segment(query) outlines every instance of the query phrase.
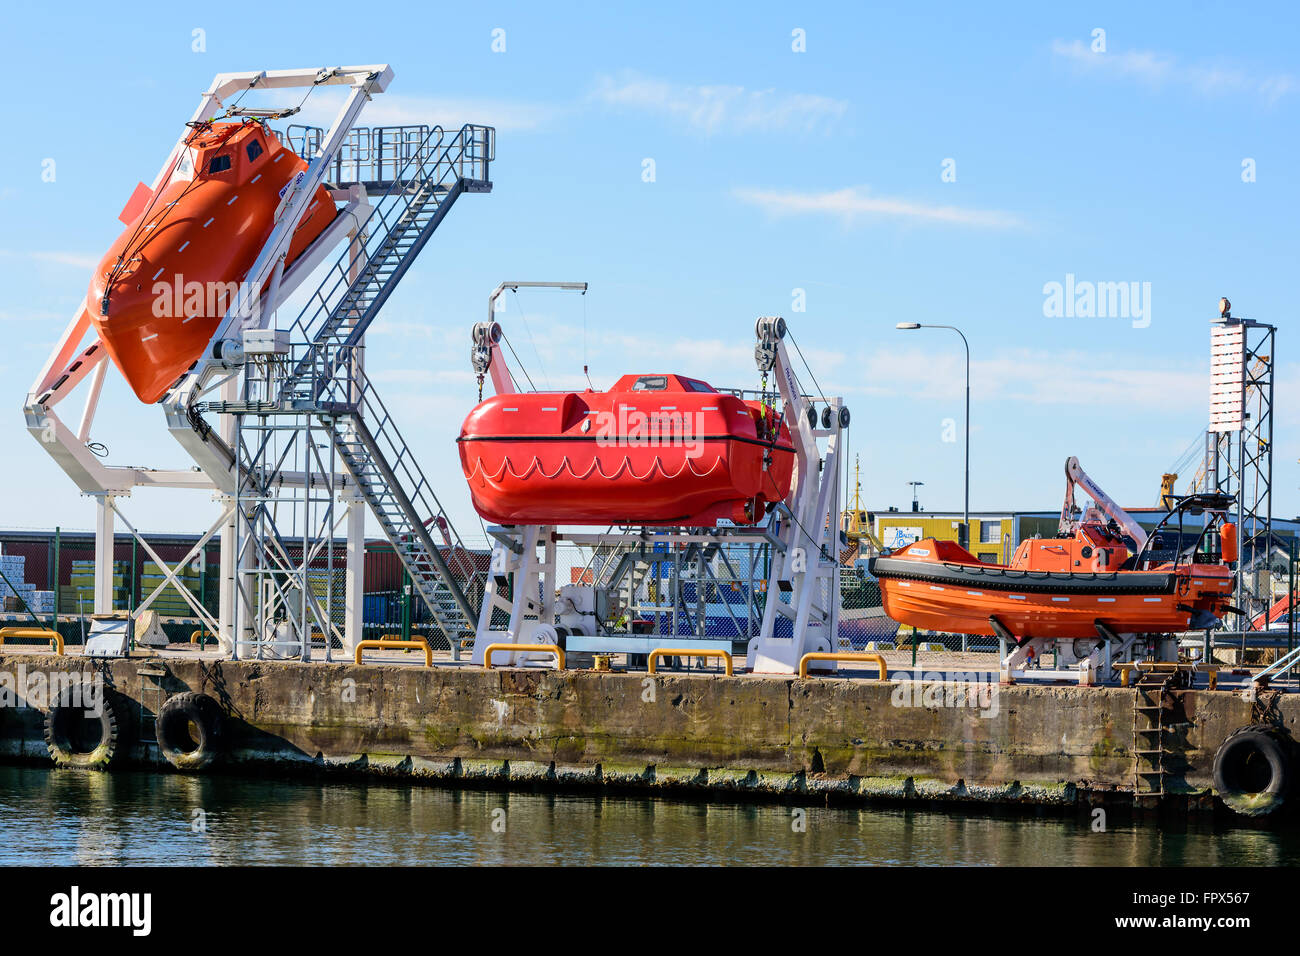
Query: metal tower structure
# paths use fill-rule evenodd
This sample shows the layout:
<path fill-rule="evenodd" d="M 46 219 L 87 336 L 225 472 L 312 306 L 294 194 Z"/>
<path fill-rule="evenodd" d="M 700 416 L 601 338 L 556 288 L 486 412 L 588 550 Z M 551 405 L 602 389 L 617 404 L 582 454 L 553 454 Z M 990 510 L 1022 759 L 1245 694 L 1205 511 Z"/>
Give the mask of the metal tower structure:
<path fill-rule="evenodd" d="M 345 144 L 329 168 L 347 180 L 329 185 L 386 188 L 352 244 L 342 252 L 293 322 L 274 332 L 249 330 L 228 350 L 244 362 L 243 391 L 237 398 L 200 403 L 196 408 L 233 417 L 237 458 L 234 649 L 310 658 L 313 639 L 322 641 L 327 660 L 335 643 L 349 651 L 360 635 L 360 576 L 349 575 L 342 608 L 334 595 L 335 540 L 347 525 L 345 566 L 359 568 L 365 557 L 357 548 L 365 505 L 369 506 L 453 654 L 458 656 L 461 640 L 471 634 L 484 573 L 455 532 L 432 487 L 364 369 L 364 334 L 460 194 L 489 191 L 494 132 L 489 127 L 469 126 L 451 132 L 436 127 L 402 128 L 394 139 L 396 154 Z M 307 482 L 286 485 L 280 477 L 289 467 L 311 477 Z M 320 140 L 319 131 L 305 130 L 294 142 Z"/>
<path fill-rule="evenodd" d="M 231 99 L 248 91 L 343 86 L 349 94 L 328 129 L 290 126 L 287 142 L 309 165 L 284 190 L 276 223 L 199 361 L 160 401 L 167 428 L 197 466 L 190 468 L 112 466 L 92 454 L 92 431 L 109 363 L 84 307 L 74 317 L 28 392 L 24 410 L 28 429 L 82 491 L 96 500 L 95 612 L 111 612 L 115 520 L 123 523 L 167 578 L 132 613 L 138 618 L 169 583 L 189 602 L 194 615 L 232 654 L 277 652 L 309 657 L 313 635 L 347 648 L 361 637 L 365 511 L 370 506 L 445 635 L 472 630 L 468 557 L 363 369 L 364 333 L 460 194 L 489 191 L 495 136 L 491 127 L 357 127 L 355 122 L 367 101 L 386 90 L 394 72 L 383 65 L 218 74 L 202 98 L 190 124 L 227 116 L 288 117 L 298 110 L 239 110 Z M 140 486 L 208 491 L 221 512 L 181 566 L 220 536 L 219 612 L 214 616 L 193 597 L 127 518 L 119 501 Z M 288 245 L 317 188 L 324 186 L 337 206 L 331 225 L 286 268 Z M 292 324 L 279 328 L 276 311 L 326 263 L 333 262 Z M 80 425 L 75 431 L 63 424 L 57 408 L 83 380 L 90 382 Z M 186 144 L 182 134 L 153 182 L 154 192 L 165 182 Z M 316 584 L 341 566 L 346 579 L 343 596 Z M 341 528 L 347 544 L 341 550 L 334 544 Z"/>
<path fill-rule="evenodd" d="M 1231 315 L 1231 303 L 1225 298 L 1220 301 L 1220 315 L 1211 326 L 1211 375 L 1210 420 L 1206 435 L 1205 486 L 1234 497 L 1241 545 L 1237 573 L 1236 606 L 1246 613 L 1239 615 L 1238 630 L 1249 631 L 1253 617 L 1272 604 L 1270 565 L 1273 551 L 1272 518 L 1272 475 L 1274 402 L 1275 326 Z"/>

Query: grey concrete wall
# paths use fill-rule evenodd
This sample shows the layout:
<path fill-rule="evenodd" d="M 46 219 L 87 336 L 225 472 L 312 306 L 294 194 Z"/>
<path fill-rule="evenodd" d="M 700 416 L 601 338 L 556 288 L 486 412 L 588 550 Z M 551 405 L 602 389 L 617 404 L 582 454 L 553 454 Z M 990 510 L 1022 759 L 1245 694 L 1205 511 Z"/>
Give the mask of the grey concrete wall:
<path fill-rule="evenodd" d="M 868 680 L 625 674 L 531 669 L 423 668 L 408 666 L 135 659 L 91 664 L 83 659 L 0 655 L 0 674 L 39 670 L 90 671 L 98 667 L 127 702 L 132 733 L 138 736 L 138 720 L 172 694 L 192 689 L 215 696 L 229 715 L 229 765 L 316 765 L 440 780 L 480 778 L 782 792 L 805 791 L 871 796 L 1065 804 L 1132 784 L 1133 690 L 1016 685 L 967 706 L 951 706 L 934 695 L 903 694 L 911 686 Z M 1192 794 L 1209 790 L 1213 753 L 1226 735 L 1251 720 L 1251 703 L 1228 692 L 1186 691 L 1180 695 L 1170 786 Z M 31 709 L 0 712 L 0 758 L 43 759 L 42 713 Z M 158 762 L 157 750 L 136 740 L 128 756 L 137 762 Z M 1295 726 L 1296 701 L 1284 696 L 1279 715 L 1288 728 Z M 160 678 L 141 675 L 141 666 L 166 671 Z"/>

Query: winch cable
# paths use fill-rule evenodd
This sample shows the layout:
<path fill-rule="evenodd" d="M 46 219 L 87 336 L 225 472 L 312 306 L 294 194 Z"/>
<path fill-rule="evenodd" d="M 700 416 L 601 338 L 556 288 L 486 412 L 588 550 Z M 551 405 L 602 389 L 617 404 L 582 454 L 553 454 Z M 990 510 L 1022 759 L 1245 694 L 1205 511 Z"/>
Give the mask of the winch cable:
<path fill-rule="evenodd" d="M 827 550 L 827 544 L 818 545 L 816 538 L 804 527 L 792 510 L 786 509 L 790 518 L 812 547 L 820 553 Z"/>
<path fill-rule="evenodd" d="M 317 77 L 297 105 L 289 109 L 284 115 L 287 116 L 299 113 L 311 95 L 320 84 L 334 75 L 332 70 Z M 252 80 L 239 94 L 229 106 L 224 106 L 224 111 L 219 119 L 230 116 L 237 107 L 247 93 L 256 87 L 263 77 L 259 75 Z"/>
<path fill-rule="evenodd" d="M 817 380 L 792 333 L 787 329 L 786 336 L 795 347 L 797 353 L 819 394 L 823 403 L 828 405 L 830 404 L 827 399 Z"/>
<path fill-rule="evenodd" d="M 243 97 L 250 91 L 255 88 L 258 83 L 262 78 L 261 75 L 254 77 L 249 83 L 238 95 L 230 106 L 225 108 L 227 114 L 238 106 Z"/>
<path fill-rule="evenodd" d="M 105 293 L 107 295 L 109 287 L 116 279 L 125 265 L 130 260 L 127 256 L 151 213 L 158 197 L 170 179 L 180 158 L 180 154 L 156 192 L 152 195 L 130 238 L 123 248 L 123 252 L 106 276 Z M 165 208 L 162 214 L 154 224 L 155 228 L 161 226 L 167 215 L 189 192 L 200 181 L 197 168 L 194 175 L 180 195 Z M 246 94 L 255 87 L 263 77 L 257 76 L 239 94 L 231 105 L 225 108 L 221 118 L 229 116 Z M 328 74 L 317 78 L 307 90 L 299 104 L 288 115 L 299 113 L 317 87 L 332 74 Z M 189 148 L 187 144 L 182 146 L 182 150 Z M 210 125 L 211 120 L 201 121 Z"/>
<path fill-rule="evenodd" d="M 151 195 L 145 208 L 139 217 L 129 239 L 124 245 L 118 259 L 108 271 L 105 278 L 105 296 L 124 268 L 134 257 L 130 255 L 136 242 L 149 219 L 158 198 L 171 178 L 180 159 L 180 154 L 156 192 Z M 162 225 L 171 209 L 188 194 L 198 180 L 197 175 L 191 179 L 177 199 L 168 204 L 156 221 L 152 224 L 155 229 Z M 181 148 L 188 149 L 188 145 Z"/>
<path fill-rule="evenodd" d="M 524 312 L 519 305 L 519 301 L 517 289 L 511 290 L 524 327 L 539 363 L 539 368 L 549 390 L 551 386 L 549 380 L 549 376 L 545 368 L 544 363 L 537 348 Z"/>
<path fill-rule="evenodd" d="M 508 337 L 502 331 L 502 339 L 506 344 L 510 352 L 514 357 L 520 371 L 528 382 L 532 391 L 538 391 L 527 372 L 523 364 Z M 512 373 L 511 374 L 512 383 L 517 388 L 517 384 Z M 509 365 L 506 372 L 510 372 Z"/>
<path fill-rule="evenodd" d="M 587 306 L 586 291 L 582 291 L 583 305 L 583 373 L 589 387 L 595 392 L 595 388 L 590 378 L 587 351 Z"/>

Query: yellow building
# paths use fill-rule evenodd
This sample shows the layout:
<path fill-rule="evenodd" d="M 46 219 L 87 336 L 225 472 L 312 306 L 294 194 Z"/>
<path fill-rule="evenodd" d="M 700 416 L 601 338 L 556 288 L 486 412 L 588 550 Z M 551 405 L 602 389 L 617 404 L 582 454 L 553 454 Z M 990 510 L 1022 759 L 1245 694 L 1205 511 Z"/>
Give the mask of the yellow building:
<path fill-rule="evenodd" d="M 1036 534 L 1050 536 L 1056 533 L 1056 519 L 1035 514 L 1000 512 L 972 512 L 969 550 L 985 563 L 1008 563 L 1019 542 Z M 884 549 L 894 549 L 925 537 L 955 541 L 959 540 L 959 527 L 963 519 L 963 513 L 889 510 L 872 512 L 872 529 Z"/>

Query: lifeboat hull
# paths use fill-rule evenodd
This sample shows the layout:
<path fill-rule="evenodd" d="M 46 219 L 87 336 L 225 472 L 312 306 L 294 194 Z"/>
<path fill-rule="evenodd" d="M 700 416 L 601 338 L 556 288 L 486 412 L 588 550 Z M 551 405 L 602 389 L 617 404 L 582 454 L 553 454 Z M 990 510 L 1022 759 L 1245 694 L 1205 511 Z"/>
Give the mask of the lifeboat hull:
<path fill-rule="evenodd" d="M 457 445 L 475 509 L 485 519 L 499 524 L 634 525 L 714 525 L 721 519 L 748 525 L 761 519 L 767 506 L 789 495 L 795 460 L 789 430 L 758 405 L 714 390 L 702 382 L 670 376 L 625 376 L 608 392 L 524 393 L 495 396 L 479 404 L 466 419 Z M 665 381 L 662 390 L 636 390 L 637 380 Z"/>
<path fill-rule="evenodd" d="M 1220 565 L 1165 566 L 1143 571 L 1036 571 L 1012 566 L 984 564 L 953 543 L 924 539 L 888 556 L 873 558 L 868 567 L 879 580 L 885 612 L 898 622 L 931 631 L 990 636 L 997 634 L 990 620 L 995 617 L 1014 637 L 1096 638 L 1096 622 L 1101 621 L 1117 633 L 1173 633 L 1188 630 L 1194 612 L 1207 611 L 1219 617 L 1232 592 L 1230 570 Z"/>
<path fill-rule="evenodd" d="M 190 135 L 166 181 L 128 225 L 98 264 L 87 293 L 86 308 L 107 352 L 141 402 L 155 403 L 200 356 L 274 227 L 282 190 L 308 164 L 281 144 L 272 131 L 256 122 L 199 125 Z M 292 238 L 285 265 L 291 264 L 333 219 L 336 210 L 327 190 L 318 188 Z"/>

